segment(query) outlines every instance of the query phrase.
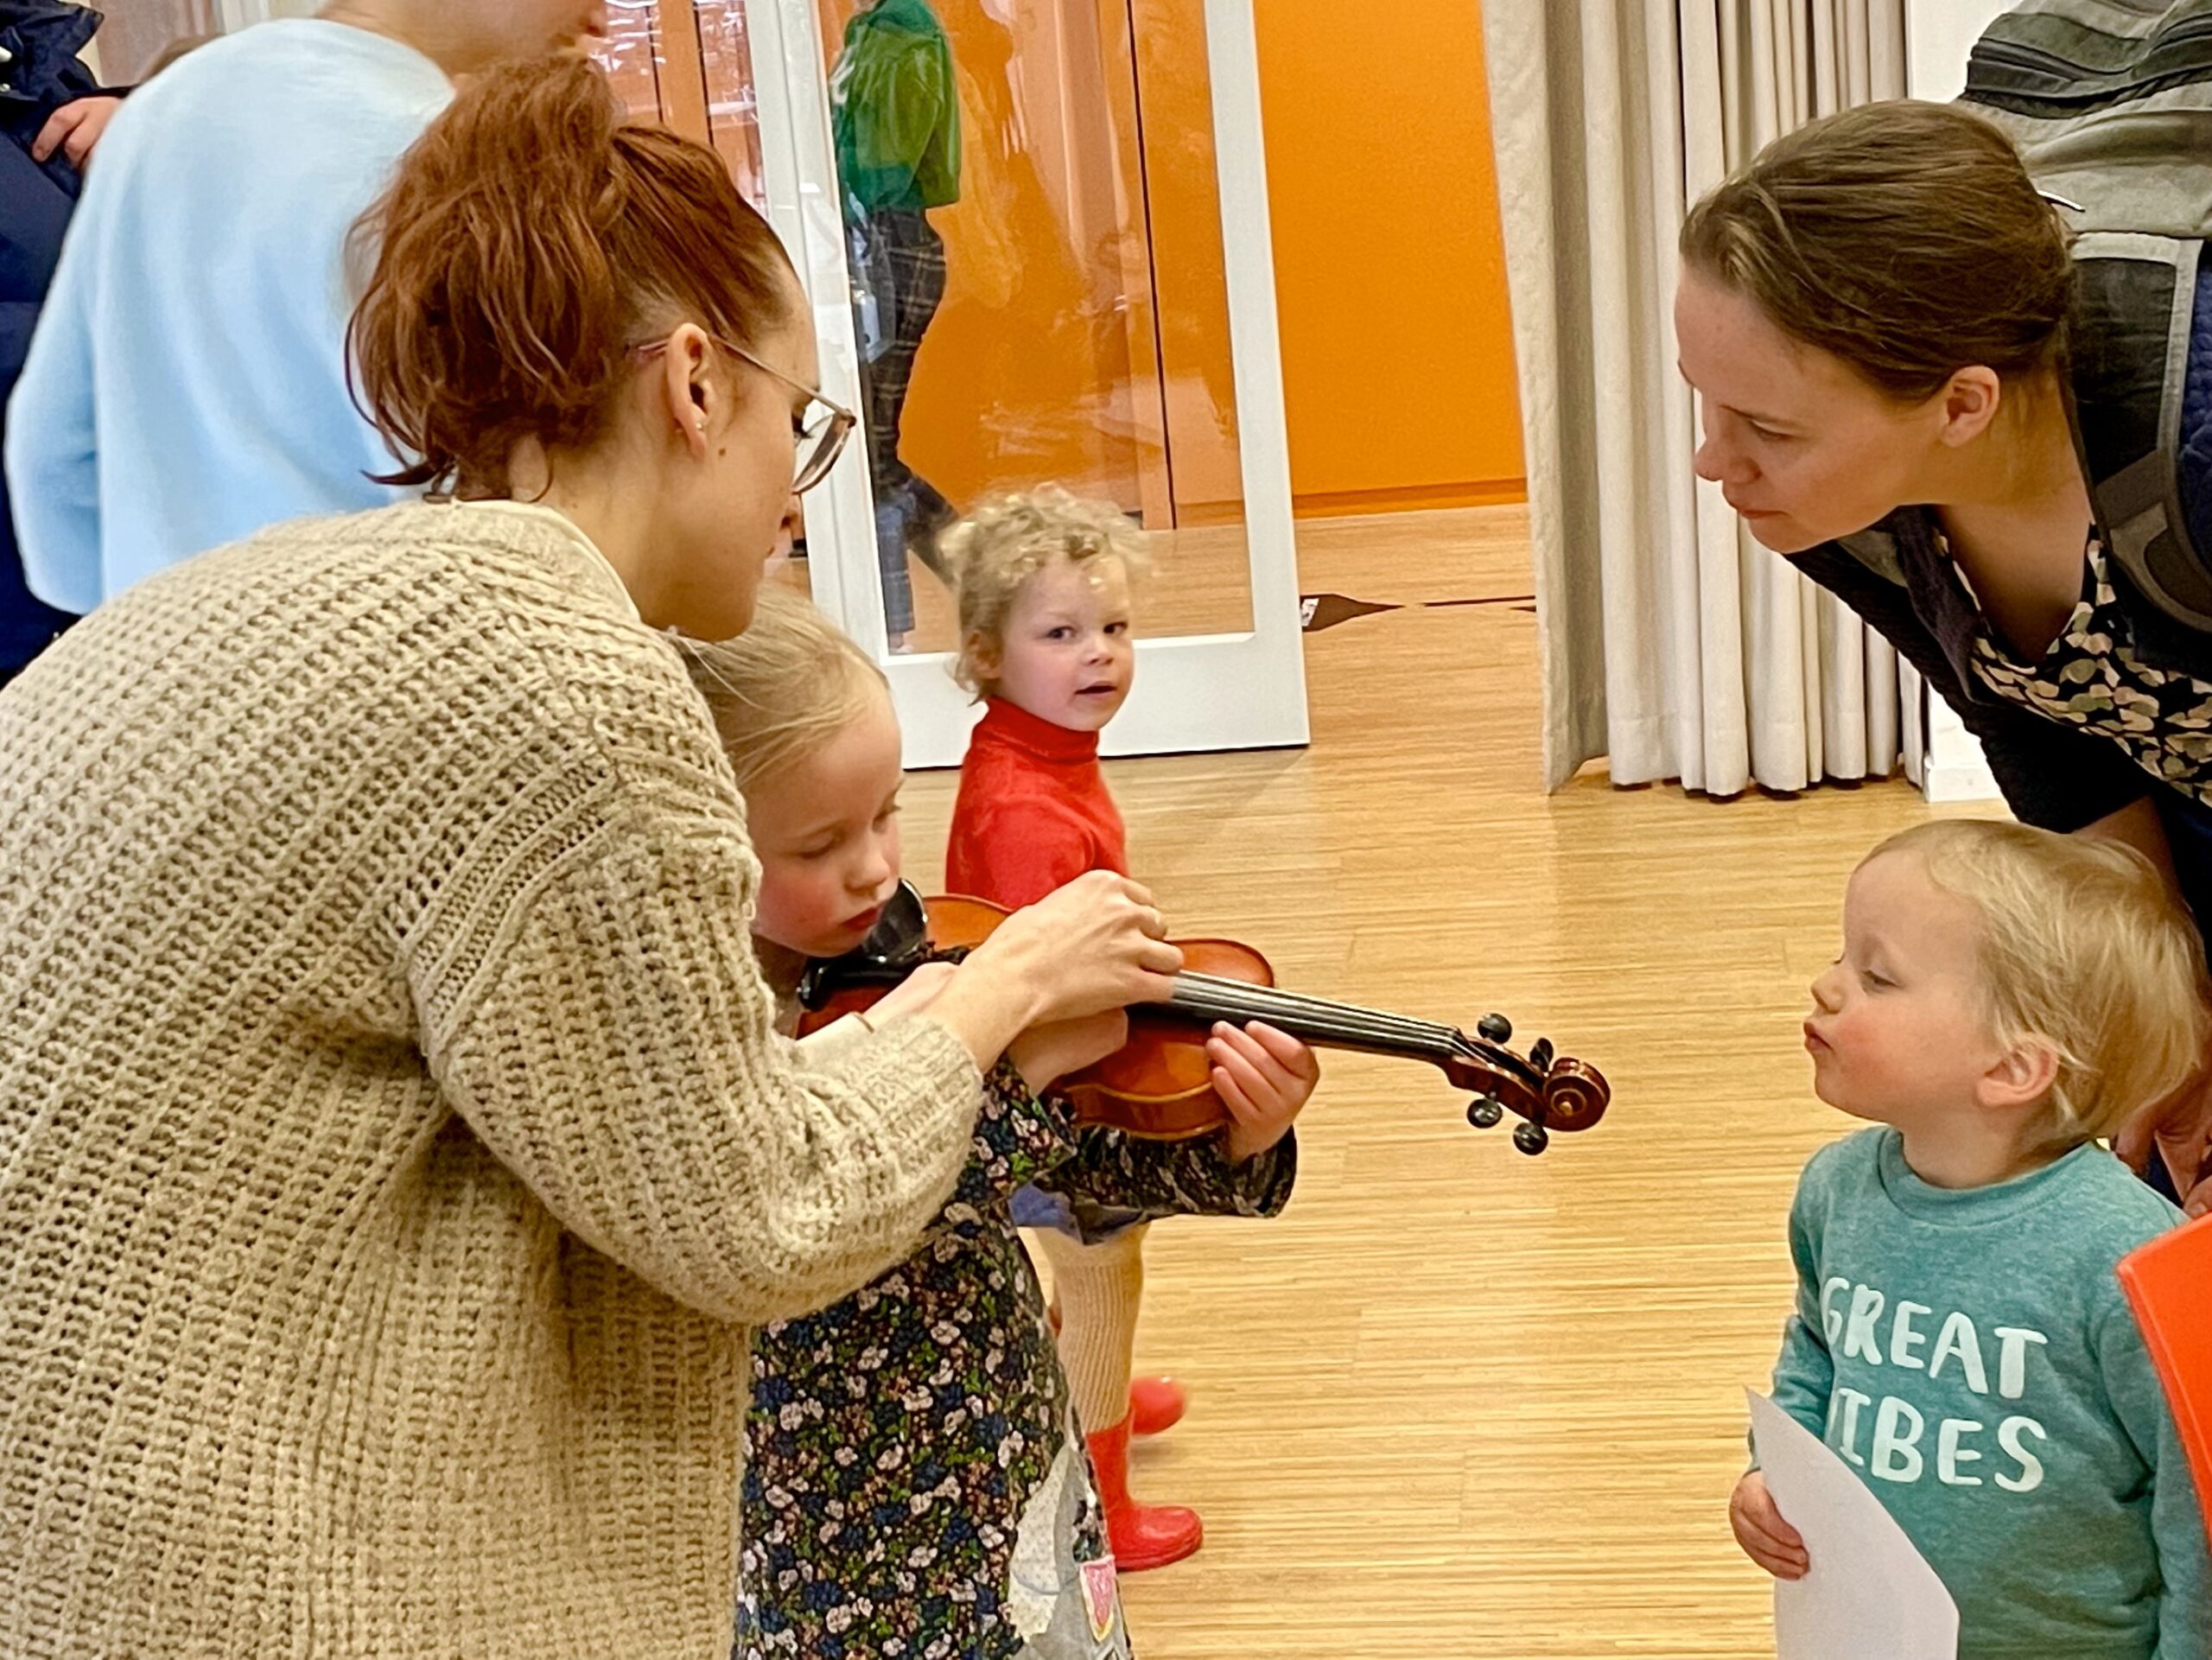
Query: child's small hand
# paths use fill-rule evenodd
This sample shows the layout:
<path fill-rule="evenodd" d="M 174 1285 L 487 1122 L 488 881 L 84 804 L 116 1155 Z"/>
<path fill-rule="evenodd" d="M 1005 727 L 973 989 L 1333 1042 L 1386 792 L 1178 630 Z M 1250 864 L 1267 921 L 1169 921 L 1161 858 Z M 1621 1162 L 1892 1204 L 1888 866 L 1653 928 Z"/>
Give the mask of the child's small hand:
<path fill-rule="evenodd" d="M 1729 1505 L 1731 1523 L 1737 1542 L 1755 1563 L 1777 1578 L 1792 1580 L 1802 1579 L 1809 1569 L 1809 1559 L 1801 1535 L 1784 1520 L 1770 1493 L 1763 1474 L 1755 1471 L 1747 1473 L 1737 1485 Z"/>
<path fill-rule="evenodd" d="M 1230 1160 L 1240 1163 L 1273 1148 L 1281 1140 L 1319 1083 L 1319 1059 L 1305 1044 L 1262 1023 L 1254 1022 L 1242 1030 L 1223 1022 L 1216 1026 L 1207 1045 L 1214 1087 L 1234 1121 L 1224 1134 Z"/>

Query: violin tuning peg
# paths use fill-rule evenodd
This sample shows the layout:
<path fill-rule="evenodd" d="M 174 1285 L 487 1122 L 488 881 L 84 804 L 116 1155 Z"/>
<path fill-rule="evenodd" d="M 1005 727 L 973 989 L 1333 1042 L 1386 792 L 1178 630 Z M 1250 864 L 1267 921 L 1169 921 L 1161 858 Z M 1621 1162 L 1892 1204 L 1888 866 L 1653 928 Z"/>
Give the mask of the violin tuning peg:
<path fill-rule="evenodd" d="M 1486 1040 L 1501 1045 L 1510 1041 L 1513 1030 L 1510 1021 L 1501 1014 L 1493 1012 L 1484 1015 L 1478 1022 L 1478 1034 Z"/>
<path fill-rule="evenodd" d="M 1535 1156 L 1544 1152 L 1548 1145 L 1548 1134 L 1541 1125 L 1534 1123 L 1525 1122 L 1517 1126 L 1513 1135 L 1513 1142 L 1517 1150 L 1529 1156 Z"/>
<path fill-rule="evenodd" d="M 1469 1105 L 1466 1114 L 1469 1123 L 1475 1128 L 1484 1129 L 1493 1128 L 1502 1122 L 1503 1112 L 1502 1105 L 1491 1097 L 1478 1096 Z"/>
<path fill-rule="evenodd" d="M 1554 1046 L 1548 1039 L 1540 1039 L 1529 1053 L 1529 1065 L 1540 1074 L 1548 1074 L 1555 1053 Z"/>

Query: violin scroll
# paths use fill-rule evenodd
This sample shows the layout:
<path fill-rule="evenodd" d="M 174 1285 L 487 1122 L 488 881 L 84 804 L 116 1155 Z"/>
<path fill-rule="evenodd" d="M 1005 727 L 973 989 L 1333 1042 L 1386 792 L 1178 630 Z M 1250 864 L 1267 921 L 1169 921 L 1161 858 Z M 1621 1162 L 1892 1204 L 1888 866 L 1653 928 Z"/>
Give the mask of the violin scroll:
<path fill-rule="evenodd" d="M 1471 1091 L 1474 1097 L 1467 1110 L 1468 1122 L 1478 1129 L 1497 1127 L 1508 1110 L 1524 1121 L 1515 1128 L 1514 1143 L 1518 1150 L 1533 1156 L 1547 1149 L 1552 1131 L 1579 1131 L 1593 1126 L 1604 1115 L 1610 1102 L 1610 1086 L 1598 1069 L 1574 1059 L 1557 1057 L 1549 1040 L 1539 1040 L 1525 1058 L 1486 1034 L 1471 1038 L 1459 1034 L 1452 1058 L 1442 1065 L 1453 1084 Z M 1484 1034 L 1507 1026 L 1501 1017 L 1487 1016 L 1478 1027 Z"/>

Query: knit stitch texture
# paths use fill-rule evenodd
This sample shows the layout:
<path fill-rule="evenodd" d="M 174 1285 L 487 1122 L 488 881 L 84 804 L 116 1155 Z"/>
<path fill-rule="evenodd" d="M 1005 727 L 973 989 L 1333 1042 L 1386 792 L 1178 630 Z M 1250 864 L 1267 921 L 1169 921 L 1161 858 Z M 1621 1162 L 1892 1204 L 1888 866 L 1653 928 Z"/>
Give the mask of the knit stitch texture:
<path fill-rule="evenodd" d="M 747 932 L 758 875 L 729 769 L 675 651 L 638 620 L 611 566 L 566 522 L 540 510 L 419 505 L 289 525 L 168 570 L 98 611 L 0 695 L 0 1652 L 10 1657 L 722 1657 L 731 1640 L 747 1325 L 819 1307 L 902 1260 L 946 1200 L 968 1153 L 982 1081 L 964 1050 L 935 1022 L 905 1021 L 823 1061 L 778 1038 Z"/>

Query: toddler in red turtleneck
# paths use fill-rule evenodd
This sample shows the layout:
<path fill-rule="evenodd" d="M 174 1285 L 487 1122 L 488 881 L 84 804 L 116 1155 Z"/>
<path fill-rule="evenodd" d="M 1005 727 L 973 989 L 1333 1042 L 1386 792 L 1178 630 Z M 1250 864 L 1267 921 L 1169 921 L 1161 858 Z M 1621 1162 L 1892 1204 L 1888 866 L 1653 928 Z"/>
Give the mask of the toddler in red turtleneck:
<path fill-rule="evenodd" d="M 1117 512 L 1075 502 L 1031 498 L 989 509 L 962 527 L 971 557 L 955 569 L 961 600 L 963 677 L 985 703 L 963 761 L 948 854 L 948 889 L 1019 909 L 1093 868 L 1128 875 L 1125 830 L 1098 763 L 1099 733 L 1127 696 L 1135 665 L 1130 620 L 1130 557 L 1116 542 L 1135 532 Z M 1003 516 L 1020 525 L 1020 544 L 999 543 L 993 521 Z"/>
<path fill-rule="evenodd" d="M 1130 584 L 1143 552 L 1141 535 L 1120 510 L 1050 487 L 984 506 L 940 540 L 957 591 L 962 644 L 957 674 L 986 706 L 964 759 L 947 855 L 947 890 L 1019 908 L 1093 868 L 1128 874 L 1124 827 L 1097 762 L 1099 734 L 1127 699 L 1135 665 Z M 1144 1220 L 1026 1188 L 1012 1207 L 1052 1269 L 1062 1362 L 1094 1462 L 1113 1553 L 1122 1573 L 1163 1566 L 1196 1551 L 1203 1537 L 1199 1517 L 1184 1507 L 1139 1505 L 1128 1493 L 1128 1439 L 1164 1430 L 1182 1415 L 1183 1391 L 1169 1378 L 1132 1379 L 1132 1349 L 1142 1287 Z M 1255 1027 L 1275 1067 L 1311 1088 L 1313 1057 L 1293 1040 Z"/>

